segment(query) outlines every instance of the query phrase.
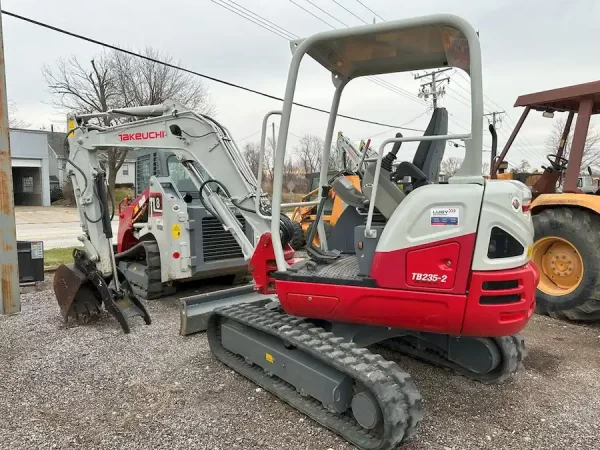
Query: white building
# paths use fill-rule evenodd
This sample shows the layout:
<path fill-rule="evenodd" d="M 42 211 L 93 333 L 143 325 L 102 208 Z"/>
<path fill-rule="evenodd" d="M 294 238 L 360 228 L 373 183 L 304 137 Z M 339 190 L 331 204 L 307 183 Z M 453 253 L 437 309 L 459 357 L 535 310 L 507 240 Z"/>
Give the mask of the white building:
<path fill-rule="evenodd" d="M 31 206 L 50 206 L 50 174 L 47 131 L 16 129 L 9 129 L 10 139 L 12 173 L 13 181 L 14 203 L 18 206 L 26 205 Z"/>

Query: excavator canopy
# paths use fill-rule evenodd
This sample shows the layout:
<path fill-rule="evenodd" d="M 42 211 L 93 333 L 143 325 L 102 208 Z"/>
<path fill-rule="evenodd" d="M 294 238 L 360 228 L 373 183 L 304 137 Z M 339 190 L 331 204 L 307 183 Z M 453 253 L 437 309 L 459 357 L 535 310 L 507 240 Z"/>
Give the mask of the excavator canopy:
<path fill-rule="evenodd" d="M 470 73 L 470 64 L 468 40 L 454 17 L 440 16 L 439 22 L 435 24 L 426 23 L 416 20 L 405 28 L 398 30 L 398 25 L 386 27 L 387 23 L 355 28 L 347 33 L 338 31 L 322 33 L 316 36 L 315 41 L 306 52 L 329 71 L 338 76 L 347 79 L 363 76 L 437 68 L 445 66 L 458 67 Z M 292 50 L 299 46 L 303 39 L 292 41 Z"/>

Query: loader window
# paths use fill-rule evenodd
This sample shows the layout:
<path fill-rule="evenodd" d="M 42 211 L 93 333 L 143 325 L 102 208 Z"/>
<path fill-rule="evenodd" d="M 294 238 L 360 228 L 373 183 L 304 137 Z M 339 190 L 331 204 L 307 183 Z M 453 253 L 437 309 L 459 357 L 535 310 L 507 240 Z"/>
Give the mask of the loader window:
<path fill-rule="evenodd" d="M 184 167 L 176 157 L 174 154 L 168 156 L 167 163 L 168 174 L 171 178 L 180 192 L 184 195 L 188 192 L 194 198 L 198 198 L 198 193 L 195 185 Z M 210 179 L 211 177 L 202 166 L 199 166 L 200 173 L 204 180 Z"/>

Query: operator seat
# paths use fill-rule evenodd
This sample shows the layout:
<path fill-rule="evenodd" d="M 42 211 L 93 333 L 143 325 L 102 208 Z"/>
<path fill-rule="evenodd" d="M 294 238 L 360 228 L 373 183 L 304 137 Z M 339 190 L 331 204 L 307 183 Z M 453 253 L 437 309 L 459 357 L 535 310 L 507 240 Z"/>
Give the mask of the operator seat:
<path fill-rule="evenodd" d="M 446 140 L 438 140 L 434 141 L 421 141 L 413 158 L 412 163 L 408 162 L 400 162 L 391 178 L 396 182 L 400 184 L 405 176 L 409 176 L 411 179 L 410 185 L 403 190 L 406 194 L 423 185 L 437 182 L 439 178 L 440 167 L 442 162 L 446 145 Z M 436 108 L 433 113 L 424 136 L 433 136 L 446 135 L 448 132 L 448 111 L 444 108 Z"/>

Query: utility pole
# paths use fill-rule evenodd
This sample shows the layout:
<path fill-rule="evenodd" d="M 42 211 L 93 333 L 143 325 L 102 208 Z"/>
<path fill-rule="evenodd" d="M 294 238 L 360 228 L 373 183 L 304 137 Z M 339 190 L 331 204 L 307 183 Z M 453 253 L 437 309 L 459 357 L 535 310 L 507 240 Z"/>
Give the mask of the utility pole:
<path fill-rule="evenodd" d="M 451 68 L 446 68 L 419 75 L 414 75 L 415 80 L 427 77 L 431 77 L 431 81 L 426 83 L 421 84 L 421 86 L 418 96 L 427 100 L 431 95 L 433 104 L 433 108 L 437 108 L 439 98 L 443 96 L 445 92 L 443 85 L 444 82 L 450 82 L 450 77 L 438 78 L 438 74 L 451 70 Z"/>
<path fill-rule="evenodd" d="M 492 117 L 491 122 L 488 118 L 489 123 L 493 125 L 494 129 L 498 130 L 499 128 L 495 125 L 501 125 L 502 121 L 502 115 L 505 114 L 505 111 L 494 111 L 483 115 Z M 495 163 L 496 155 L 497 148 L 492 147 L 492 150 L 490 162 L 490 169 L 494 170 L 493 169 Z"/>
<path fill-rule="evenodd" d="M 2 26 L 2 17 L 0 12 L 0 131 L 0 314 L 9 314 L 21 312 L 16 235 L 16 227 L 14 209 L 14 201 L 8 115 L 8 105 L 6 89 L 4 46 Z"/>

